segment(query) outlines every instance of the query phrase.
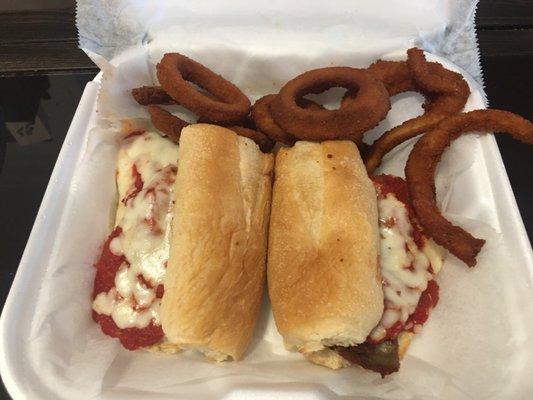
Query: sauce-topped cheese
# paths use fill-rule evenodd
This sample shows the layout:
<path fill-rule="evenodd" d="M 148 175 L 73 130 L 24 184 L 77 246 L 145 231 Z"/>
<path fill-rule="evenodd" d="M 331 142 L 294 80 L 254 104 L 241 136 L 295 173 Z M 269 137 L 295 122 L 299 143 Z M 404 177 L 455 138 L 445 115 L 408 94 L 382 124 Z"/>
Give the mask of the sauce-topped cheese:
<path fill-rule="evenodd" d="M 378 202 L 380 241 L 380 261 L 385 304 L 384 312 L 380 322 L 369 335 L 369 340 L 376 343 L 396 337 L 402 330 L 417 330 L 424 323 L 431 308 L 435 306 L 438 296 L 438 286 L 433 280 L 443 264 L 444 251 L 430 239 L 423 235 L 410 206 L 406 184 L 404 180 L 395 176 L 382 175 L 375 178 L 374 182 L 378 193 Z M 417 319 L 409 318 L 414 314 L 426 317 Z M 428 290 L 428 282 L 432 282 L 429 286 L 431 294 L 422 295 Z"/>
<path fill-rule="evenodd" d="M 104 245 L 100 259 L 96 264 L 97 271 L 95 282 L 93 308 L 95 318 L 101 325 L 104 332 L 120 339 L 124 346 L 130 349 L 146 346 L 159 342 L 163 337 L 159 319 L 159 311 L 169 251 L 171 213 L 173 201 L 173 186 L 177 169 L 177 145 L 153 132 L 137 132 L 124 138 L 119 151 L 116 176 L 119 199 L 114 230 Z"/>

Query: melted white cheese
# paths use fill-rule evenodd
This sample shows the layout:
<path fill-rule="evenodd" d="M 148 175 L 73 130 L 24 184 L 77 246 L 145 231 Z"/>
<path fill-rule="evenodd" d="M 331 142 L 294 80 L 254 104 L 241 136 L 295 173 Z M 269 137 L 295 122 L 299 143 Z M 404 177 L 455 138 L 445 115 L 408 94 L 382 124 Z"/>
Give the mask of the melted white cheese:
<path fill-rule="evenodd" d="M 122 143 L 118 153 L 117 164 L 116 178 L 119 197 L 119 204 L 117 209 L 116 222 L 121 221 L 125 206 L 123 200 L 134 191 L 135 187 L 132 172 L 133 165 L 135 165 L 145 184 L 152 179 L 154 172 L 167 166 L 177 166 L 177 150 L 178 146 L 154 132 L 144 132 L 143 134 L 126 139 Z"/>
<path fill-rule="evenodd" d="M 122 227 L 122 233 L 110 242 L 110 250 L 116 255 L 124 255 L 128 263 L 122 263 L 115 277 L 115 287 L 108 292 L 98 294 L 93 303 L 93 309 L 100 314 L 110 315 L 119 328 L 145 328 L 152 321 L 158 325 L 160 299 L 156 298 L 157 285 L 163 284 L 166 270 L 166 264 L 169 255 L 170 227 L 172 216 L 173 191 L 177 162 L 177 145 L 153 132 L 146 132 L 125 140 L 120 148 L 117 165 L 117 184 L 120 202 L 117 212 L 116 225 Z M 143 182 L 143 188 L 134 196 L 136 189 L 134 176 L 132 171 L 134 165 Z"/>
<path fill-rule="evenodd" d="M 427 284 L 440 269 L 443 262 L 443 250 L 432 241 L 425 238 L 423 249 L 419 248 L 413 239 L 413 230 L 406 206 L 390 193 L 378 199 L 379 222 L 380 236 L 380 261 L 385 303 L 385 309 L 379 325 L 371 332 L 370 337 L 373 341 L 378 341 L 384 338 L 387 330 L 399 321 L 404 324 L 417 307 L 422 292 L 427 288 Z"/>
<path fill-rule="evenodd" d="M 137 196 L 128 201 L 121 219 L 117 225 L 122 226 L 122 234 L 113 239 L 110 244 L 111 251 L 117 255 L 124 255 L 137 274 L 142 274 L 147 281 L 154 287 L 163 283 L 165 272 L 165 263 L 168 259 L 169 249 L 171 213 L 175 173 L 172 166 L 168 166 L 153 174 L 150 181 L 145 181 L 144 187 Z M 137 278 L 135 274 L 130 280 Z M 153 220 L 153 224 L 148 222 Z"/>
<path fill-rule="evenodd" d="M 131 297 L 125 298 L 121 297 L 114 287 L 108 292 L 102 292 L 97 295 L 93 303 L 93 308 L 97 313 L 111 316 L 115 323 L 120 329 L 131 328 L 145 328 L 152 320 L 156 324 L 160 324 L 159 319 L 160 299 L 155 299 L 148 308 L 137 308 Z"/>

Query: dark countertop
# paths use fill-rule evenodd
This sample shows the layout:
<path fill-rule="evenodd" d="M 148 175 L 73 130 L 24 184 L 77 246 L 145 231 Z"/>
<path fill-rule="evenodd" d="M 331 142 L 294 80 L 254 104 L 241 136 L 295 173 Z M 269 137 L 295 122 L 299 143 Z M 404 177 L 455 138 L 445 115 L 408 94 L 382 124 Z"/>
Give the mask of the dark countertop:
<path fill-rule="evenodd" d="M 93 79 L 98 71 L 87 56 L 77 48 L 76 30 L 74 24 L 74 8 L 34 11 L 0 12 L 0 195 L 2 207 L 0 215 L 2 267 L 0 271 L 0 309 L 3 306 L 56 159 L 86 83 Z M 517 1 L 481 1 L 477 18 L 478 36 L 486 89 L 491 107 L 511 110 L 533 121 L 532 95 L 533 83 L 533 2 L 529 0 Z M 533 147 L 522 145 L 504 135 L 500 135 L 497 139 L 530 240 L 533 236 L 533 190 L 530 167 L 533 163 Z M 10 132 L 19 129 L 21 141 L 27 140 L 21 122 L 31 122 L 36 118 L 32 144 L 20 145 Z M 0 398 L 9 398 L 5 391 L 0 387 Z"/>

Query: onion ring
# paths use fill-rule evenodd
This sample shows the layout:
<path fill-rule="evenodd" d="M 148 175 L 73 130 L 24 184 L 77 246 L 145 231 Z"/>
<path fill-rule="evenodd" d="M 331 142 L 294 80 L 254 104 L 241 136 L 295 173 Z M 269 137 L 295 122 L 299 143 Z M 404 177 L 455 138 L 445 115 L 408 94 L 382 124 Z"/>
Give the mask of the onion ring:
<path fill-rule="evenodd" d="M 430 92 L 437 93 L 453 93 L 459 88 L 454 84 L 457 82 L 451 79 L 451 75 L 446 76 L 446 75 L 435 76 L 428 68 L 426 59 L 422 50 L 417 48 L 411 48 L 407 50 L 407 63 L 413 74 L 415 80 L 419 86 Z"/>
<path fill-rule="evenodd" d="M 441 64 L 426 61 L 422 51 L 418 49 L 409 49 L 408 54 L 408 62 L 378 61 L 370 66 L 369 70 L 375 77 L 383 82 L 390 95 L 408 91 L 416 91 L 422 93 L 426 100 L 423 106 L 425 113 L 418 117 L 406 121 L 381 135 L 370 147 L 365 158 L 365 164 L 368 173 L 372 174 L 379 165 L 386 153 L 407 140 L 421 134 L 434 127 L 447 116 L 455 114 L 462 110 L 470 94 L 469 86 L 460 74 L 446 69 Z M 436 87 L 432 86 L 426 87 L 424 79 L 418 80 L 420 74 L 429 76 L 439 81 L 441 86 L 445 86 L 446 90 L 442 93 L 435 91 Z M 411 65 L 416 65 L 416 68 L 411 68 Z M 410 60 L 414 56 L 416 60 Z"/>
<path fill-rule="evenodd" d="M 290 146 L 294 144 L 298 139 L 289 133 L 284 131 L 274 120 L 272 117 L 270 109 L 270 105 L 276 96 L 273 94 L 269 94 L 257 100 L 252 107 L 251 114 L 253 120 L 259 130 L 273 140 Z M 311 100 L 304 98 L 298 100 L 298 104 L 303 108 L 311 110 L 321 110 L 325 108 L 323 106 Z"/>
<path fill-rule="evenodd" d="M 298 76 L 285 84 L 279 93 L 272 101 L 270 108 L 273 119 L 282 129 L 300 139 L 309 140 L 349 139 L 358 142 L 361 138 L 363 133 L 377 125 L 386 115 L 390 107 L 389 96 L 383 84 L 375 79 L 365 70 L 347 67 L 330 67 L 308 71 Z M 354 99 L 350 99 L 337 110 L 308 110 L 298 104 L 298 100 L 303 98 L 306 94 L 322 92 L 332 87 L 344 87 L 350 91 L 356 91 L 357 95 Z"/>
<path fill-rule="evenodd" d="M 405 61 L 390 61 L 378 60 L 370 65 L 367 70 L 376 79 L 383 83 L 389 94 L 391 96 L 404 92 L 415 90 L 415 85 L 413 80 L 411 71 Z"/>
<path fill-rule="evenodd" d="M 159 104 L 176 104 L 176 101 L 171 98 L 164 90 L 161 86 L 143 86 L 141 87 L 135 88 L 131 90 L 132 95 L 137 102 L 142 105 Z"/>
<path fill-rule="evenodd" d="M 183 128 L 189 125 L 189 123 L 174 115 L 160 107 L 155 105 L 148 105 L 148 111 L 150 115 L 152 123 L 155 127 L 172 141 L 178 144 L 181 131 Z"/>
<path fill-rule="evenodd" d="M 179 143 L 179 140 L 182 129 L 190 124 L 160 107 L 155 105 L 148 105 L 148 109 L 153 125 L 165 136 L 175 143 Z M 253 140 L 260 148 L 264 152 L 270 151 L 275 143 L 262 133 L 246 127 L 238 126 L 230 126 L 228 128 L 240 136 L 247 137 Z"/>
<path fill-rule="evenodd" d="M 249 100 L 239 88 L 201 64 L 178 53 L 167 53 L 157 65 L 157 76 L 164 90 L 178 103 L 201 117 L 217 123 L 234 123 L 243 119 L 249 112 L 251 104 Z M 211 94 L 213 98 L 199 91 L 187 81 L 192 82 Z"/>
<path fill-rule="evenodd" d="M 415 145 L 409 156 L 405 169 L 406 178 L 414 209 L 421 225 L 426 233 L 433 238 L 435 242 L 446 248 L 453 254 L 471 267 L 476 264 L 476 257 L 485 242 L 481 239 L 477 239 L 461 228 L 453 225 L 442 216 L 436 205 L 435 184 L 435 171 L 442 154 L 451 142 L 463 134 L 474 131 L 502 131 L 510 134 L 516 139 L 529 144 L 533 144 L 533 123 L 510 112 L 498 110 L 477 110 L 466 113 L 458 114 L 445 119 L 435 128 L 423 136 Z"/>
<path fill-rule="evenodd" d="M 252 107 L 251 114 L 253 120 L 259 130 L 273 140 L 287 145 L 291 145 L 295 143 L 297 139 L 293 136 L 283 130 L 273 119 L 270 110 L 270 105 L 276 96 L 277 95 L 271 94 L 262 97 L 256 101 Z"/>
<path fill-rule="evenodd" d="M 240 136 L 246 137 L 251 139 L 258 145 L 262 152 L 266 153 L 270 151 L 274 147 L 274 142 L 268 137 L 264 134 L 255 130 L 240 126 L 230 126 L 228 128 Z"/>

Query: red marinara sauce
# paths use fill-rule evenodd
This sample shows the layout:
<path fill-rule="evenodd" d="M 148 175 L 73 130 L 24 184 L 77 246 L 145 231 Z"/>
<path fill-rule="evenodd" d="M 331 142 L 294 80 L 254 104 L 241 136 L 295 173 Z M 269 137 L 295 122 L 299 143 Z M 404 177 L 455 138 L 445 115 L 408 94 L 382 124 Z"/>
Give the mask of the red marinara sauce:
<path fill-rule="evenodd" d="M 126 136 L 124 136 L 123 140 L 126 140 L 134 137 L 139 136 L 145 133 L 147 131 L 143 130 L 134 130 L 126 134 Z"/>
<path fill-rule="evenodd" d="M 133 164 L 131 171 L 132 177 L 134 182 L 133 185 L 133 190 L 121 201 L 125 204 L 131 199 L 135 198 L 142 190 L 144 186 L 144 183 L 140 174 L 135 164 Z"/>
<path fill-rule="evenodd" d="M 381 340 L 377 341 L 371 339 L 369 340 L 373 343 L 380 343 L 384 341 L 395 339 L 398 335 L 400 333 L 404 330 L 405 326 L 403 325 L 401 321 L 398 321 L 386 330 L 386 334 L 385 335 Z"/>
<path fill-rule="evenodd" d="M 439 299 L 439 286 L 435 280 L 429 280 L 426 290 L 422 293 L 416 309 L 406 322 L 405 326 L 408 330 L 413 331 L 416 325 L 423 325 L 427 320 L 431 311 L 436 305 Z"/>
<path fill-rule="evenodd" d="M 427 240 L 417 219 L 413 208 L 411 202 L 406 181 L 401 178 L 396 176 L 383 174 L 372 177 L 379 198 L 385 198 L 389 193 L 395 196 L 398 200 L 404 204 L 408 212 L 409 219 L 411 223 L 413 239 L 417 246 L 421 249 Z M 415 327 L 423 325 L 427 320 L 431 311 L 436 305 L 439 299 L 439 287 L 435 279 L 429 280 L 426 288 L 421 294 L 419 301 L 415 310 L 409 317 L 405 323 L 398 321 L 386 330 L 385 336 L 380 340 L 375 342 L 369 338 L 368 341 L 372 343 L 378 343 L 396 338 L 402 331 L 414 331 Z"/>
<path fill-rule="evenodd" d="M 161 325 L 157 325 L 152 321 L 149 325 L 144 328 L 128 328 L 122 329 L 118 327 L 111 316 L 99 314 L 93 310 L 92 314 L 95 321 L 100 324 L 103 333 L 112 337 L 118 338 L 124 347 L 129 350 L 135 350 L 139 348 L 156 344 L 163 339 L 164 335 Z M 113 239 L 121 234 L 122 228 L 119 226 L 114 229 L 104 244 L 101 255 L 95 266 L 97 270 L 94 283 L 93 300 L 100 292 L 107 292 L 115 286 L 115 275 L 122 264 L 127 261 L 125 257 L 115 255 L 110 249 L 110 243 Z M 162 297 L 164 290 L 162 285 L 158 285 L 156 294 L 158 298 Z"/>

